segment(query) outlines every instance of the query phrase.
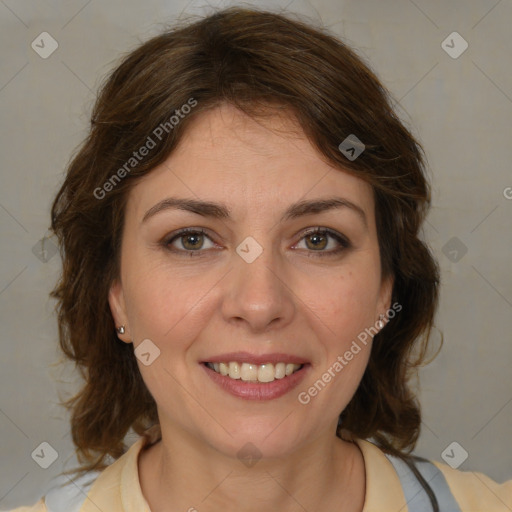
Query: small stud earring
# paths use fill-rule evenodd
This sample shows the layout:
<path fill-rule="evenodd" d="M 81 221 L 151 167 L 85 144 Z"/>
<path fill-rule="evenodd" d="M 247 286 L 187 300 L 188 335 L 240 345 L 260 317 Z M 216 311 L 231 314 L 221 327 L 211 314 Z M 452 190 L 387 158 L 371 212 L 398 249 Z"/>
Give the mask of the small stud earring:
<path fill-rule="evenodd" d="M 385 318 L 383 314 L 382 313 L 379 317 L 379 319 L 376 324 L 378 329 L 381 330 L 385 325 L 383 319 L 384 321 L 384 317 Z"/>
<path fill-rule="evenodd" d="M 116 329 L 119 334 L 124 334 L 125 332 L 125 328 L 123 325 L 121 326 Z"/>

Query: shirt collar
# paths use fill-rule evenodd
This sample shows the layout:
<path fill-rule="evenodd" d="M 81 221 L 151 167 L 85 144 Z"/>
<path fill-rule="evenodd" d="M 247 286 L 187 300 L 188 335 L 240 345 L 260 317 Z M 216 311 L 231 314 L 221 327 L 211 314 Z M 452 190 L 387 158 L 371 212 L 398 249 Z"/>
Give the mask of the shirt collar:
<path fill-rule="evenodd" d="M 366 485 L 364 508 L 362 512 L 408 512 L 406 501 L 399 478 L 392 464 L 382 451 L 374 444 L 366 440 L 360 439 L 354 439 L 361 451 L 363 455 L 365 465 Z"/>
<path fill-rule="evenodd" d="M 117 460 L 103 471 L 94 483 L 80 512 L 97 512 L 101 510 L 114 512 L 150 512 L 149 506 L 142 493 L 138 470 L 138 456 L 142 449 L 148 442 L 147 438 L 141 437 Z"/>

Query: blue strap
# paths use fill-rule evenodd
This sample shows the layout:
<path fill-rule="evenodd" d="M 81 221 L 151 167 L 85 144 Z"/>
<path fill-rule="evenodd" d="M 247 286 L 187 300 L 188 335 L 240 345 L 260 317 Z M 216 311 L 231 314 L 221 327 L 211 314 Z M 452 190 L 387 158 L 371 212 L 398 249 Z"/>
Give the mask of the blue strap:
<path fill-rule="evenodd" d="M 48 512 L 79 512 L 83 504 L 87 498 L 87 495 L 94 482 L 101 472 L 96 471 L 87 473 L 73 480 L 64 476 L 59 477 L 54 483 L 56 484 L 45 494 L 45 504 Z"/>
<path fill-rule="evenodd" d="M 428 496 L 425 490 L 407 464 L 400 458 L 387 454 L 385 454 L 393 465 L 399 477 L 408 508 L 409 512 L 432 512 L 432 505 Z M 432 463 L 428 461 L 414 462 L 420 473 L 432 489 L 439 503 L 439 510 L 442 512 L 461 512 L 461 510 L 448 486 L 445 478 L 441 471 Z"/>

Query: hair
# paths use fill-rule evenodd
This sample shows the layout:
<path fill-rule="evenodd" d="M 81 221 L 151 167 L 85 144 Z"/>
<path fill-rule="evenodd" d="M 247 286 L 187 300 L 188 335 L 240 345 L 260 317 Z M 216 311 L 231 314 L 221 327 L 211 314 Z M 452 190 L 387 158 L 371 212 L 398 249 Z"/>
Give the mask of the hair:
<path fill-rule="evenodd" d="M 75 362 L 84 380 L 81 390 L 63 404 L 71 411 L 72 437 L 81 467 L 78 472 L 104 469 L 108 455 L 117 460 L 127 449 L 124 440 L 129 428 L 141 437 L 158 424 L 156 404 L 140 375 L 132 345 L 118 340 L 108 302 L 109 287 L 120 274 L 120 250 L 126 200 L 131 187 L 170 155 L 193 120 L 203 113 L 226 102 L 255 119 L 269 112 L 284 111 L 295 118 L 312 144 L 326 162 L 363 180 L 372 186 L 383 277 L 393 277 L 392 300 L 403 308 L 375 337 L 367 367 L 353 399 L 341 413 L 337 436 L 347 433 L 358 438 L 371 438 L 384 451 L 410 460 L 420 432 L 421 415 L 419 403 L 408 385 L 411 375 L 424 363 L 438 300 L 439 268 L 419 232 L 431 202 L 423 149 L 394 111 L 391 96 L 363 59 L 337 37 L 308 23 L 278 13 L 231 7 L 208 16 L 174 26 L 126 54 L 102 86 L 93 109 L 89 133 L 67 168 L 65 179 L 54 200 L 51 213 L 51 229 L 58 238 L 63 267 L 61 277 L 50 295 L 57 300 L 60 345 L 66 357 Z M 350 161 L 338 147 L 351 133 L 366 145 L 359 157 Z M 147 144 L 150 138 L 155 147 L 143 158 L 134 160 L 134 151 Z M 177 122 L 180 107 L 194 104 Z"/>

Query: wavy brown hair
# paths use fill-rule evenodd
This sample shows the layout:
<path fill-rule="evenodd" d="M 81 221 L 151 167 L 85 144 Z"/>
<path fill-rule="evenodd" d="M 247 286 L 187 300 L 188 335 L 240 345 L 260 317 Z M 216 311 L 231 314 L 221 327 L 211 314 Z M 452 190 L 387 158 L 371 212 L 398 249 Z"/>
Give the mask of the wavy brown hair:
<path fill-rule="evenodd" d="M 127 194 L 139 179 L 167 159 L 195 117 L 225 101 L 256 118 L 278 108 L 295 116 L 310 141 L 328 163 L 356 175 L 373 187 L 383 277 L 393 276 L 392 302 L 400 303 L 403 310 L 376 335 L 367 369 L 353 398 L 340 416 L 339 437 L 345 431 L 358 438 L 372 438 L 385 452 L 402 456 L 410 454 L 419 436 L 421 419 L 419 404 L 408 385 L 412 371 L 424 361 L 438 299 L 439 270 L 431 252 L 419 236 L 431 200 L 423 149 L 394 111 L 390 95 L 367 64 L 351 48 L 325 30 L 285 15 L 251 9 L 229 8 L 200 19 L 184 22 L 142 44 L 123 58 L 102 87 L 93 109 L 89 134 L 70 163 L 64 181 L 52 205 L 51 229 L 58 237 L 63 265 L 62 276 L 50 296 L 57 299 L 60 345 L 65 355 L 77 364 L 85 384 L 65 405 L 71 410 L 71 432 L 82 471 L 105 468 L 107 454 L 117 460 L 127 449 L 123 439 L 131 427 L 137 435 L 147 435 L 146 429 L 158 424 L 156 404 L 140 376 L 132 346 L 118 340 L 108 302 L 109 287 L 119 275 L 121 238 Z M 150 137 L 158 144 L 112 187 L 103 187 Z M 154 131 L 193 98 L 198 104 L 158 141 Z M 337 147 L 349 134 L 354 134 L 366 145 L 363 153 L 351 162 Z"/>

